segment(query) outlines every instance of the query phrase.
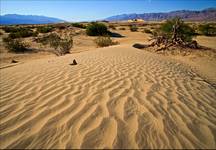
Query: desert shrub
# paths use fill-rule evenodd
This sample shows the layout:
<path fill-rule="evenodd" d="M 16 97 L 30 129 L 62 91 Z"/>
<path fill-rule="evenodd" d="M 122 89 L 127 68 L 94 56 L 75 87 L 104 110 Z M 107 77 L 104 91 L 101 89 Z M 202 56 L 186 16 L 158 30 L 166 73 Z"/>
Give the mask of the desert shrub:
<path fill-rule="evenodd" d="M 200 48 L 197 42 L 192 40 L 193 36 L 195 36 L 195 30 L 187 24 L 186 24 L 179 18 L 174 18 L 170 20 L 168 20 L 163 24 L 162 24 L 160 28 L 155 29 L 152 34 L 153 35 L 152 38 L 154 41 L 148 46 L 156 46 L 160 48 L 156 50 L 157 52 L 162 50 L 166 50 L 170 47 L 174 47 L 178 46 L 186 48 L 185 47 L 196 49 Z"/>
<path fill-rule="evenodd" d="M 159 30 L 161 31 L 163 35 L 164 35 L 170 39 L 175 35 L 172 33 L 176 32 L 175 33 L 176 38 L 178 38 L 184 41 L 184 42 L 188 42 L 192 41 L 192 39 L 195 34 L 195 30 L 188 25 L 183 22 L 185 21 L 183 21 L 179 18 L 174 18 L 170 20 L 168 20 L 163 24 L 162 25 Z M 173 29 L 175 29 L 172 27 L 176 27 L 176 28 L 175 32 Z"/>
<path fill-rule="evenodd" d="M 138 27 L 134 25 L 131 25 L 130 28 L 131 32 L 136 32 L 138 29 Z"/>
<path fill-rule="evenodd" d="M 36 31 L 34 32 L 33 32 L 32 36 L 35 37 L 37 37 L 39 33 Z"/>
<path fill-rule="evenodd" d="M 148 34 L 152 34 L 152 31 L 148 29 L 144 29 L 143 32 Z"/>
<path fill-rule="evenodd" d="M 111 24 L 109 26 L 110 29 L 116 30 L 115 26 Z"/>
<path fill-rule="evenodd" d="M 120 28 L 118 29 L 120 30 L 127 30 L 123 27 L 122 27 Z"/>
<path fill-rule="evenodd" d="M 53 29 L 54 27 L 60 30 L 66 29 L 68 26 L 69 25 L 61 23 L 59 24 L 54 25 Z"/>
<path fill-rule="evenodd" d="M 48 43 L 48 39 L 47 34 L 46 36 L 42 36 L 42 37 L 35 38 L 35 42 L 40 43 L 43 45 L 47 45 Z"/>
<path fill-rule="evenodd" d="M 99 37 L 95 39 L 95 43 L 96 43 L 98 47 L 106 47 L 111 45 L 115 45 L 119 43 L 117 42 L 113 42 L 111 38 L 108 36 L 99 36 Z"/>
<path fill-rule="evenodd" d="M 29 45 L 23 42 L 19 39 L 14 39 L 7 37 L 9 38 L 4 38 L 5 47 L 10 51 L 8 52 L 22 53 L 28 50 Z"/>
<path fill-rule="evenodd" d="M 54 48 L 57 55 L 63 55 L 67 53 L 69 53 L 69 52 L 73 45 L 73 40 L 71 35 L 70 35 L 63 39 L 61 39 L 59 35 L 55 33 L 50 33 L 52 34 L 46 35 L 36 39 L 36 42 L 41 43 L 44 45 L 48 45 L 53 48 Z"/>
<path fill-rule="evenodd" d="M 60 41 L 60 37 L 55 33 L 52 33 L 48 35 L 45 35 L 36 39 L 36 42 L 40 43 L 44 45 L 47 45 L 48 44 L 55 49 L 57 49 L 59 41 Z"/>
<path fill-rule="evenodd" d="M 18 38 L 23 38 L 32 36 L 36 36 L 37 34 L 37 33 L 32 31 L 31 29 L 22 27 L 7 27 L 7 26 L 2 29 L 5 30 L 5 32 L 9 33 L 9 37 L 13 39 Z"/>
<path fill-rule="evenodd" d="M 85 29 L 87 27 L 83 24 L 79 23 L 72 23 L 71 25 L 74 27 L 81 28 Z"/>
<path fill-rule="evenodd" d="M 61 39 L 59 43 L 59 50 L 58 51 L 59 55 L 63 55 L 71 52 L 70 51 L 70 50 L 73 46 L 73 42 L 72 38 L 67 38 L 65 39 Z"/>
<path fill-rule="evenodd" d="M 0 35 L 4 35 L 3 34 L 0 30 Z"/>
<path fill-rule="evenodd" d="M 31 29 L 25 28 L 18 28 L 18 30 L 17 28 L 15 32 L 15 29 L 12 33 L 11 31 L 8 36 L 13 39 L 20 38 L 30 37 L 34 35 L 35 35 L 33 31 Z"/>
<path fill-rule="evenodd" d="M 26 27 L 19 27 L 9 26 L 5 26 L 1 28 L 7 33 L 12 33 L 17 34 L 14 36 L 26 37 L 30 36 L 34 33 L 33 32 L 30 28 Z"/>
<path fill-rule="evenodd" d="M 50 45 L 52 47 L 56 50 L 59 46 L 59 45 L 61 38 L 55 33 L 51 33 L 48 37 L 48 42 Z"/>
<path fill-rule="evenodd" d="M 38 27 L 37 28 L 37 32 L 41 33 L 45 33 L 52 32 L 53 31 L 53 27 L 51 26 L 40 26 Z"/>
<path fill-rule="evenodd" d="M 47 35 L 45 35 L 36 39 L 36 42 L 41 43 L 44 45 L 50 44 L 52 47 L 56 49 L 58 46 L 57 46 L 60 40 L 60 37 L 55 33 L 51 33 Z"/>
<path fill-rule="evenodd" d="M 10 37 L 3 37 L 3 39 L 2 39 L 4 43 L 6 43 L 12 40 Z"/>
<path fill-rule="evenodd" d="M 8 26 L 3 26 L 2 29 L 3 30 L 7 33 L 14 32 L 18 31 L 17 30 L 17 28 L 16 27 Z"/>
<path fill-rule="evenodd" d="M 215 36 L 216 34 L 216 27 L 210 24 L 203 24 L 205 25 L 200 25 L 198 28 L 199 32 L 204 35 L 209 36 Z"/>
<path fill-rule="evenodd" d="M 109 34 L 109 32 L 106 26 L 107 25 L 102 24 L 104 23 L 98 23 L 94 22 L 90 24 L 89 24 L 86 29 L 86 31 L 87 35 L 92 36 L 103 36 Z"/>

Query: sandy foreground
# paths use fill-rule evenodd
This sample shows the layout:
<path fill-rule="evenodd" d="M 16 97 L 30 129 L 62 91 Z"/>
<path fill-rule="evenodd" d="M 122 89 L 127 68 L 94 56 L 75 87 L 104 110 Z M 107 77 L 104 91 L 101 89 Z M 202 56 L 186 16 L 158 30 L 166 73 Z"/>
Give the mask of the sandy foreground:
<path fill-rule="evenodd" d="M 106 48 L 101 48 L 90 51 L 68 55 L 56 58 L 49 58 L 37 60 L 12 67 L 5 68 L 0 70 L 0 87 L 1 92 L 0 101 L 0 148 L 216 148 L 216 89 L 189 68 L 174 60 L 155 54 L 133 48 L 127 45 L 118 45 Z M 69 65 L 73 59 L 77 59 L 78 65 L 74 66 Z"/>

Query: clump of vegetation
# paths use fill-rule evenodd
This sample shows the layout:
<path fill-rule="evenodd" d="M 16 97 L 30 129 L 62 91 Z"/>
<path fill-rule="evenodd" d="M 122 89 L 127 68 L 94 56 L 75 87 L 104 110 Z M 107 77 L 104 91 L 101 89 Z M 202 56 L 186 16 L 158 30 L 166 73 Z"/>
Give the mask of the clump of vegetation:
<path fill-rule="evenodd" d="M 96 43 L 98 47 L 105 47 L 118 44 L 118 42 L 111 41 L 113 40 L 109 37 L 111 36 L 99 36 L 99 37 L 95 39 L 95 43 Z"/>
<path fill-rule="evenodd" d="M 3 38 L 3 42 L 5 43 L 5 47 L 10 51 L 8 52 L 23 53 L 28 50 L 30 49 L 28 49 L 29 47 L 30 46 L 19 39 L 13 39 L 9 37 L 5 38 Z"/>
<path fill-rule="evenodd" d="M 18 31 L 17 30 L 17 28 L 16 27 L 8 26 L 3 26 L 2 29 L 3 30 L 7 33 L 14 32 Z"/>
<path fill-rule="evenodd" d="M 135 25 L 131 25 L 130 28 L 131 32 L 136 32 L 138 29 L 139 28 Z"/>
<path fill-rule="evenodd" d="M 34 36 L 37 36 L 38 34 L 37 32 L 33 32 L 30 28 L 18 27 L 14 27 L 6 26 L 2 28 L 6 33 L 9 33 L 9 37 L 13 39 L 18 38 L 22 38 Z"/>
<path fill-rule="evenodd" d="M 49 45 L 53 45 L 51 46 L 55 48 L 55 45 L 57 48 L 58 41 L 59 43 L 60 37 L 55 33 L 51 33 L 47 35 L 45 35 L 36 39 L 36 42 L 40 43 L 44 45 L 51 44 Z"/>
<path fill-rule="evenodd" d="M 79 23 L 72 23 L 71 25 L 74 27 L 85 29 L 87 27 L 83 24 Z"/>
<path fill-rule="evenodd" d="M 152 31 L 148 29 L 144 29 L 143 32 L 148 34 L 152 34 Z"/>
<path fill-rule="evenodd" d="M 60 30 L 63 30 L 67 28 L 68 26 L 68 25 L 64 23 L 60 23 L 55 25 L 54 24 L 53 29 L 54 27 Z"/>
<path fill-rule="evenodd" d="M 122 27 L 120 28 L 118 29 L 120 30 L 127 30 L 123 27 Z"/>
<path fill-rule="evenodd" d="M 109 33 L 109 32 L 105 24 L 101 23 L 94 22 L 90 24 L 89 24 L 86 29 L 86 34 L 90 36 L 102 36 L 110 34 Z"/>
<path fill-rule="evenodd" d="M 168 20 L 161 26 L 160 30 L 162 33 L 164 35 L 171 40 L 176 41 L 180 41 L 182 40 L 184 42 L 190 42 L 195 34 L 195 30 L 188 25 L 184 23 L 184 21 L 179 18 L 173 18 L 175 19 Z"/>
<path fill-rule="evenodd" d="M 70 53 L 70 50 L 73 46 L 73 39 L 71 38 L 67 38 L 65 39 L 61 39 L 59 42 L 59 49 L 56 50 L 58 50 L 58 54 L 60 55 L 64 55 L 68 53 Z"/>
<path fill-rule="evenodd" d="M 2 39 L 4 43 L 11 42 L 9 41 L 14 40 L 9 37 L 3 37 L 3 39 Z"/>
<path fill-rule="evenodd" d="M 173 18 L 175 19 L 168 20 L 158 29 L 156 30 L 158 31 L 153 32 L 153 38 L 154 42 L 149 46 L 156 46 L 160 47 L 163 46 L 163 47 L 158 49 L 157 51 L 166 49 L 171 46 L 177 46 L 194 48 L 198 48 L 198 46 L 197 42 L 192 40 L 192 39 L 195 35 L 195 30 L 188 25 L 183 22 L 180 18 Z"/>
<path fill-rule="evenodd" d="M 50 33 L 52 34 L 46 35 L 44 36 L 36 39 L 36 42 L 41 43 L 44 45 L 48 45 L 53 48 L 55 49 L 55 53 L 60 56 L 65 54 L 69 53 L 71 48 L 72 48 L 73 44 L 73 40 L 72 35 L 66 36 L 66 37 L 62 39 L 59 35 L 55 33 Z"/>
<path fill-rule="evenodd" d="M 114 25 L 110 24 L 109 27 L 111 29 L 116 30 L 116 27 Z"/>
<path fill-rule="evenodd" d="M 37 28 L 37 32 L 41 33 L 45 33 L 52 32 L 53 31 L 53 27 L 51 26 L 40 26 L 38 27 Z"/>
<path fill-rule="evenodd" d="M 204 35 L 209 36 L 216 36 L 216 27 L 211 24 L 203 24 L 205 25 L 200 25 L 198 28 L 199 32 Z"/>

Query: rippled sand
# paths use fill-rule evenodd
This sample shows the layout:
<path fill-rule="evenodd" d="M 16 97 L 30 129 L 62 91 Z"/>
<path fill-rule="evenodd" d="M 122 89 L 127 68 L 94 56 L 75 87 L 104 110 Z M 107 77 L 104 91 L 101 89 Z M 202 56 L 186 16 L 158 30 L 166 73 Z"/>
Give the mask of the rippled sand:
<path fill-rule="evenodd" d="M 0 88 L 1 92 L 0 101 L 0 148 L 216 148 L 216 89 L 193 72 L 187 67 L 173 60 L 158 55 L 143 51 L 138 50 L 128 46 L 115 46 L 56 58 L 36 60 L 31 62 L 3 69 L 0 70 Z M 75 57 L 79 65 L 73 66 L 69 65 Z"/>

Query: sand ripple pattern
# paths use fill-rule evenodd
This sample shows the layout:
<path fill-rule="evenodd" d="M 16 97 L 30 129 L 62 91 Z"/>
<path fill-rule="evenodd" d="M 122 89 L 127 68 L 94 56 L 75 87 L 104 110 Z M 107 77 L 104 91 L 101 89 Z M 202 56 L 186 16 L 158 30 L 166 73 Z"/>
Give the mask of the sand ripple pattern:
<path fill-rule="evenodd" d="M 78 54 L 69 55 L 47 60 L 40 60 L 0 70 L 0 148 L 204 148 L 216 148 L 216 89 L 204 81 L 188 68 L 177 62 L 146 52 L 124 46 L 116 46 L 108 48 L 104 48 Z M 68 65 L 75 57 L 79 64 L 75 66 Z"/>

